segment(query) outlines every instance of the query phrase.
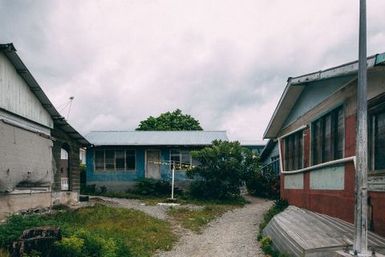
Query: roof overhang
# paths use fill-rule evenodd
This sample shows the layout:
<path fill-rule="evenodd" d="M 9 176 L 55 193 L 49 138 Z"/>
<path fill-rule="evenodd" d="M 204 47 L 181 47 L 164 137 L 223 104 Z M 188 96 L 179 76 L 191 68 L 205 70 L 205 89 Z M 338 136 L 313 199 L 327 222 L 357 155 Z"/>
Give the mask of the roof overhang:
<path fill-rule="evenodd" d="M 56 109 L 37 82 L 28 69 L 17 54 L 16 49 L 12 43 L 6 44 L 0 44 L 0 51 L 5 55 L 15 68 L 20 77 L 24 80 L 29 87 L 32 92 L 38 99 L 41 103 L 43 107 L 50 115 L 55 125 L 59 126 L 62 130 L 66 132 L 70 137 L 77 141 L 82 145 L 85 146 L 90 144 L 86 139 L 71 126 L 67 122 Z"/>
<path fill-rule="evenodd" d="M 287 84 L 270 121 L 264 133 L 264 138 L 266 139 L 277 138 L 278 134 L 296 102 L 300 96 L 306 85 L 312 82 L 325 80 L 340 77 L 356 75 L 358 72 L 358 60 L 353 62 L 347 63 L 339 66 L 324 70 L 296 77 L 292 77 L 288 78 Z M 384 53 L 371 56 L 367 58 L 367 67 L 370 69 L 376 66 L 385 66 L 385 53 Z"/>

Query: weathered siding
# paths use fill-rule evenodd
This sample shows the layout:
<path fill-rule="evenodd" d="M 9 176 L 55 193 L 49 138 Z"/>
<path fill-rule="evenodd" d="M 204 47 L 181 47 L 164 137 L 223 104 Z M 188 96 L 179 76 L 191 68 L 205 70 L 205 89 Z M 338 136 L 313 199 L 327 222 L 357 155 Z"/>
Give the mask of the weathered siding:
<path fill-rule="evenodd" d="M 1 108 L 43 125 L 52 128 L 53 126 L 53 122 L 49 114 L 42 105 L 22 78 L 18 74 L 14 67 L 5 56 L 3 53 L 0 53 L 0 108 Z"/>
<path fill-rule="evenodd" d="M 353 162 L 347 162 L 347 163 L 332 167 L 327 167 L 322 169 L 309 171 L 303 173 L 303 190 L 299 187 L 293 187 L 292 175 L 287 175 L 281 176 L 281 197 L 288 200 L 291 204 L 317 212 L 340 218 L 349 222 L 353 222 L 354 216 L 354 199 L 355 171 Z M 344 142 L 344 157 L 355 156 L 356 120 L 356 80 L 347 86 L 336 91 L 315 106 L 302 113 L 294 108 L 292 116 L 293 120 L 290 124 L 280 131 L 281 136 L 304 125 L 309 125 L 304 131 L 304 167 L 308 167 L 312 165 L 311 160 L 311 123 L 324 114 L 342 104 L 344 108 L 344 129 L 345 133 Z M 381 187 L 381 181 L 385 180 L 385 174 L 377 174 L 373 178 L 371 173 L 369 176 L 369 194 L 372 213 L 371 219 L 373 227 L 373 231 L 381 235 L 385 236 L 385 187 Z M 368 82 L 368 100 L 380 94 L 385 92 L 385 77 L 383 68 L 377 68 L 376 70 L 369 73 Z M 309 99 L 302 99 L 301 102 L 308 102 L 312 99 L 317 97 L 310 92 L 304 95 Z M 371 184 L 376 181 L 380 181 L 377 185 Z M 283 140 L 280 146 L 284 149 Z M 316 94 L 317 90 L 312 93 Z"/>
<path fill-rule="evenodd" d="M 0 121 L 0 192 L 10 192 L 14 190 L 15 186 L 21 182 L 26 182 L 41 186 L 42 185 L 50 187 L 52 182 L 52 140 L 35 133 L 10 125 Z"/>
<path fill-rule="evenodd" d="M 138 146 L 132 147 L 122 147 L 122 149 L 130 149 L 135 150 L 136 155 L 135 170 L 119 171 L 96 171 L 94 165 L 94 152 L 98 147 L 91 147 L 86 150 L 86 177 L 87 185 L 96 185 L 97 187 L 106 186 L 108 190 L 115 191 L 123 191 L 132 186 L 138 180 L 145 178 L 146 162 L 146 150 L 155 150 L 160 151 L 160 162 L 162 163 L 160 166 L 160 175 L 162 180 L 171 181 L 171 169 L 169 164 L 170 158 L 170 153 L 171 149 L 178 149 L 185 150 L 189 148 L 164 147 Z M 185 171 L 175 171 L 175 179 L 182 187 L 184 182 L 188 181 Z M 110 146 L 108 147 L 99 147 L 104 149 L 120 149 L 116 147 Z"/>

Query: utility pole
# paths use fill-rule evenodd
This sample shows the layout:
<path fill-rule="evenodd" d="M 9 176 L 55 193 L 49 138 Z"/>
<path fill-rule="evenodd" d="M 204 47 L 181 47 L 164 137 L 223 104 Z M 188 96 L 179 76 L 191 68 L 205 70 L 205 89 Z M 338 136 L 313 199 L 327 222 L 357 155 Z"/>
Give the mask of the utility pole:
<path fill-rule="evenodd" d="M 367 61 L 366 8 L 366 0 L 360 0 L 359 39 L 359 65 L 357 91 L 357 119 L 356 142 L 356 158 L 355 189 L 356 200 L 355 207 L 355 235 L 353 248 L 353 252 L 359 256 L 370 256 L 367 247 L 367 239 L 368 227 L 367 214 L 368 210 L 367 201 L 367 196 L 368 192 L 367 185 L 368 159 L 368 140 L 367 117 Z"/>

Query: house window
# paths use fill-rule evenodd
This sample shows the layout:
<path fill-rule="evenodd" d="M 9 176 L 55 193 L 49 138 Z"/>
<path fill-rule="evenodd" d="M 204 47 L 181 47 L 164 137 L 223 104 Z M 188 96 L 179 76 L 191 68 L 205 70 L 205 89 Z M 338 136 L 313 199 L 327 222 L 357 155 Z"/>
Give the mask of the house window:
<path fill-rule="evenodd" d="M 104 170 L 104 150 L 96 150 L 95 153 L 95 169 L 98 170 Z"/>
<path fill-rule="evenodd" d="M 288 136 L 284 139 L 285 149 L 285 170 L 287 171 L 291 170 L 295 170 L 303 168 L 303 132 L 302 130 Z"/>
<path fill-rule="evenodd" d="M 117 150 L 105 149 L 103 150 L 95 150 L 94 159 L 95 157 L 95 170 L 100 171 L 118 171 L 131 170 L 135 170 L 135 150 Z"/>
<path fill-rule="evenodd" d="M 135 164 L 136 160 L 135 155 L 135 151 L 133 150 L 127 150 L 126 153 L 126 169 L 129 170 L 135 170 Z"/>
<path fill-rule="evenodd" d="M 344 127 L 343 108 L 339 107 L 328 113 L 312 123 L 312 164 L 314 165 L 326 162 L 343 158 Z"/>
<path fill-rule="evenodd" d="M 370 170 L 385 170 L 385 103 L 376 106 L 369 111 L 369 157 L 369 162 Z"/>
<path fill-rule="evenodd" d="M 185 150 L 171 150 L 170 154 L 171 168 L 175 165 L 175 170 L 185 170 L 191 168 L 192 164 L 192 158 L 190 152 Z"/>

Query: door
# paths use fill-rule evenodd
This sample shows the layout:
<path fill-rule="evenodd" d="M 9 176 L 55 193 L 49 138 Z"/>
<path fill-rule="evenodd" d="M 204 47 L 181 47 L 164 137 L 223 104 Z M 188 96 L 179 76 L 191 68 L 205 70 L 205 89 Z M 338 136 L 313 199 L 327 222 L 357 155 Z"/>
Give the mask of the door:
<path fill-rule="evenodd" d="M 160 179 L 160 151 L 156 150 L 147 150 L 146 153 L 146 178 Z"/>

